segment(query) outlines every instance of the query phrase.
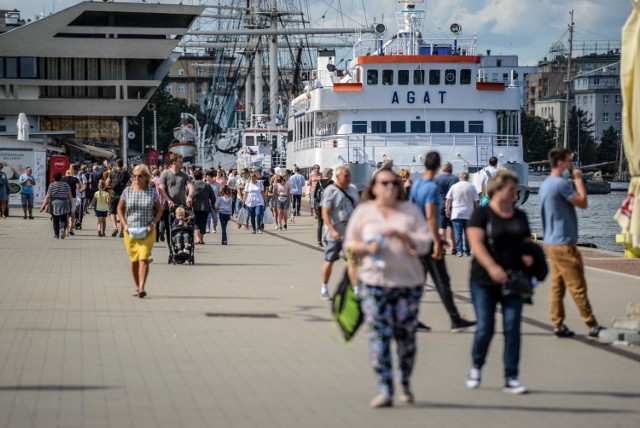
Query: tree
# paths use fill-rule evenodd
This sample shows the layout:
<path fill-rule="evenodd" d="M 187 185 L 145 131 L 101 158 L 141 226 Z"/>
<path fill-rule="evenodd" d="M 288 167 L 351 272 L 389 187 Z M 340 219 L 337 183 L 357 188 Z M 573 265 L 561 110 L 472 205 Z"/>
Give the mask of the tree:
<path fill-rule="evenodd" d="M 603 162 L 614 162 L 618 159 L 619 151 L 619 139 L 618 132 L 612 125 L 609 128 L 603 131 L 597 150 L 597 155 L 598 163 Z M 610 173 L 616 172 L 616 163 L 603 167 L 603 171 Z"/>
<path fill-rule="evenodd" d="M 556 141 L 556 129 L 552 122 L 546 119 L 536 116 L 532 116 L 522 111 L 521 116 L 524 158 L 525 162 L 545 161 L 548 157 L 548 153 L 551 148 L 555 147 Z"/>
<path fill-rule="evenodd" d="M 569 122 L 568 149 L 575 153 L 575 161 L 580 165 L 589 165 L 597 162 L 597 147 L 593 135 L 593 129 L 594 125 L 593 121 L 586 116 L 586 112 L 573 106 L 570 112 Z"/>
<path fill-rule="evenodd" d="M 174 97 L 166 90 L 167 83 L 165 78 L 148 102 L 155 104 L 157 117 L 157 140 L 158 150 L 166 152 L 168 145 L 174 142 L 173 129 L 180 124 L 181 118 L 181 113 L 185 112 L 196 115 L 202 127 L 204 124 L 204 117 L 200 114 L 198 105 L 188 105 L 185 99 Z M 153 143 L 153 112 L 145 108 L 135 119 L 138 125 L 133 125 L 132 128 L 137 134 L 132 146 L 134 150 L 142 150 L 142 119 L 144 116 L 144 124 L 145 144 L 150 147 Z"/>

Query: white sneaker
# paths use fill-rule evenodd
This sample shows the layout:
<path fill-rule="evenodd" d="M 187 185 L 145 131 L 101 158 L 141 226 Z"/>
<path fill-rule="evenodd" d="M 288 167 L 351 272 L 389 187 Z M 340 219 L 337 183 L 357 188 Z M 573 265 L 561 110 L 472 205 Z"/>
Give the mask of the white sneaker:
<path fill-rule="evenodd" d="M 321 298 L 324 300 L 330 300 L 330 296 L 328 288 L 323 286 L 321 289 Z"/>
<path fill-rule="evenodd" d="M 466 380 L 466 384 L 467 388 L 472 389 L 478 389 L 481 383 L 481 372 L 480 368 L 472 367 L 469 372 L 468 376 Z"/>
<path fill-rule="evenodd" d="M 526 387 L 521 383 L 517 377 L 512 377 L 505 380 L 505 386 L 503 389 L 504 392 L 512 394 L 524 394 L 528 392 Z"/>

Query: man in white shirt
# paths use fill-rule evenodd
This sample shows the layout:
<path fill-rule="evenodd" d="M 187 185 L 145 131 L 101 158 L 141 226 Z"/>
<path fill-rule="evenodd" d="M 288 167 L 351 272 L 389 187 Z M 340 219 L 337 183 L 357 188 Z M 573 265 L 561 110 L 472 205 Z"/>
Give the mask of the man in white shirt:
<path fill-rule="evenodd" d="M 496 157 L 492 156 L 489 160 L 489 165 L 482 170 L 479 174 L 481 174 L 480 181 L 481 179 L 481 191 L 482 195 L 487 196 L 487 184 L 490 179 L 496 174 L 498 161 Z"/>
<path fill-rule="evenodd" d="M 468 221 L 471 217 L 475 208 L 479 205 L 479 197 L 475 187 L 469 181 L 469 174 L 466 170 L 459 174 L 460 181 L 452 186 L 449 190 L 446 196 L 446 202 L 445 215 L 451 219 L 456 237 L 456 253 L 459 258 L 465 255 L 469 257 L 470 253 L 466 230 Z"/>

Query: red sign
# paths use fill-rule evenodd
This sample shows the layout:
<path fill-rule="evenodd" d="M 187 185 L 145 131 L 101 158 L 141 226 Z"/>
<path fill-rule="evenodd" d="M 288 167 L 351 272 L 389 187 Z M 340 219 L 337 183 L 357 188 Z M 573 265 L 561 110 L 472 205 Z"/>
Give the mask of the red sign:
<path fill-rule="evenodd" d="M 159 151 L 157 150 L 150 150 L 147 155 L 147 157 L 146 162 L 148 166 L 156 166 L 158 165 L 159 155 Z"/>
<path fill-rule="evenodd" d="M 49 181 L 50 183 L 54 181 L 53 176 L 54 172 L 58 171 L 64 176 L 69 168 L 69 157 L 65 155 L 51 155 L 49 162 Z"/>

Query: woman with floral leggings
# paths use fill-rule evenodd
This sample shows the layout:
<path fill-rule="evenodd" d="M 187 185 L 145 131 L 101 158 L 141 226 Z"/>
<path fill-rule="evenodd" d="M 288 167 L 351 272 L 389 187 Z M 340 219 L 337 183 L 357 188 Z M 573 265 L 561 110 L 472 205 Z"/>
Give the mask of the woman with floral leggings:
<path fill-rule="evenodd" d="M 404 201 L 404 192 L 400 192 L 400 181 L 391 169 L 383 168 L 375 174 L 369 187 L 364 194 L 365 203 L 359 205 L 350 218 L 343 246 L 360 264 L 357 274 L 359 280 L 363 285 L 363 307 L 370 334 L 370 350 L 372 364 L 378 379 L 379 393 L 369 404 L 374 408 L 392 406 L 394 388 L 392 358 L 390 348 L 392 339 L 396 340 L 401 376 L 402 393 L 400 398 L 402 402 L 413 403 L 414 399 L 410 384 L 410 380 L 416 353 L 416 343 L 415 334 L 418 323 L 417 319 L 424 280 L 424 272 L 417 254 L 426 252 L 431 241 L 426 222 L 414 204 Z"/>

